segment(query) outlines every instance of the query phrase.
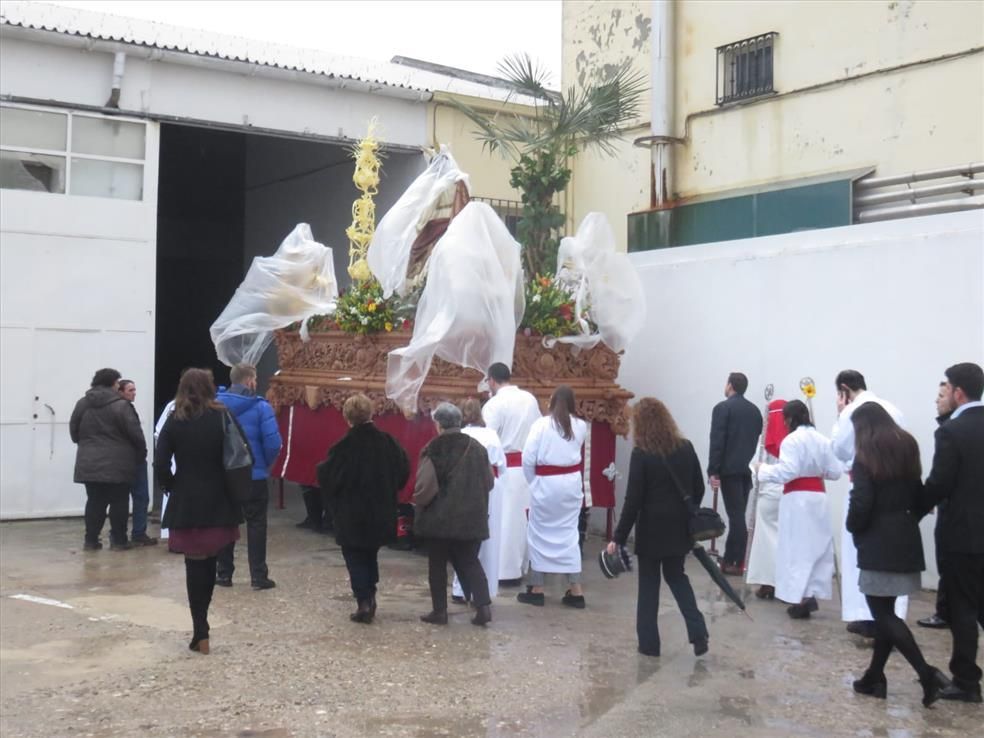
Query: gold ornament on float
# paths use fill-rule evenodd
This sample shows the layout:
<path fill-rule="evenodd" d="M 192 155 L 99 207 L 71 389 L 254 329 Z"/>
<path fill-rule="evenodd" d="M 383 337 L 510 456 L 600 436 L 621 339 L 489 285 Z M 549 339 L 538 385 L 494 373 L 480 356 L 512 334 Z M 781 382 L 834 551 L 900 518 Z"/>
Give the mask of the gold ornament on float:
<path fill-rule="evenodd" d="M 380 145 L 374 134 L 377 120 L 373 118 L 369 124 L 366 137 L 353 147 L 352 153 L 356 163 L 353 179 L 354 185 L 364 194 L 352 204 L 353 223 L 346 229 L 346 235 L 350 241 L 348 274 L 354 282 L 365 282 L 373 277 L 366 260 L 366 254 L 374 233 L 375 225 L 375 205 L 373 198 L 377 193 L 380 179 L 379 172 L 381 165 Z"/>

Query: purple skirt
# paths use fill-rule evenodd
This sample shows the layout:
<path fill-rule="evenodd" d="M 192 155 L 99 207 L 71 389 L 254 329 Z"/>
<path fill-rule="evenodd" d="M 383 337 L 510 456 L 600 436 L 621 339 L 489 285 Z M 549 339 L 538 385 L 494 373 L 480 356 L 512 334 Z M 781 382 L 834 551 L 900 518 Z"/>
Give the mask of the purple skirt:
<path fill-rule="evenodd" d="M 206 527 L 202 528 L 170 529 L 168 542 L 170 551 L 195 556 L 215 556 L 222 548 L 240 539 L 239 526 L 230 526 L 228 527 Z"/>

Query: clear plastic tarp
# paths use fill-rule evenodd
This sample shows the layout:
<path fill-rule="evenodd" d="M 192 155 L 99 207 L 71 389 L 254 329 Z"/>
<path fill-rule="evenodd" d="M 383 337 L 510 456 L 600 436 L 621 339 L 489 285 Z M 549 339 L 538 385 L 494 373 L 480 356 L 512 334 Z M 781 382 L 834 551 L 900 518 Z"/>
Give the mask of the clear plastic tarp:
<path fill-rule="evenodd" d="M 209 331 L 219 360 L 230 366 L 242 362 L 255 365 L 271 342 L 274 331 L 298 321 L 302 321 L 301 336 L 307 338 L 307 318 L 317 314 L 330 314 L 334 312 L 338 293 L 332 250 L 315 241 L 309 225 L 302 222 L 296 226 L 272 256 L 254 258 L 246 277 Z"/>
<path fill-rule="evenodd" d="M 428 167 L 409 187 L 376 226 L 374 235 L 368 249 L 367 258 L 370 269 L 383 288 L 383 297 L 388 298 L 395 292 L 404 297 L 409 290 L 407 274 L 412 246 L 425 225 L 436 216 L 441 208 L 449 206 L 454 199 L 457 183 L 461 181 L 468 186 L 468 177 L 459 168 L 446 146 L 442 145 Z"/>
<path fill-rule="evenodd" d="M 606 217 L 602 213 L 593 212 L 584 217 L 574 237 L 563 237 L 558 251 L 557 280 L 574 289 L 576 314 L 581 316 L 586 308 L 598 331 L 592 334 L 586 320 L 581 321 L 582 334 L 548 340 L 548 345 L 558 342 L 589 348 L 601 341 L 615 351 L 622 351 L 643 327 L 646 308 L 645 296 L 638 273 L 626 254 L 616 251 L 614 234 Z"/>
<path fill-rule="evenodd" d="M 494 362 L 512 363 L 517 327 L 525 308 L 520 247 L 497 214 L 485 203 L 469 202 L 450 223 L 445 233 L 435 245 L 426 268 L 426 283 L 418 303 L 412 340 L 406 348 L 391 351 L 388 358 L 386 394 L 408 414 L 416 411 L 418 394 L 435 356 L 452 363 L 484 372 Z"/>

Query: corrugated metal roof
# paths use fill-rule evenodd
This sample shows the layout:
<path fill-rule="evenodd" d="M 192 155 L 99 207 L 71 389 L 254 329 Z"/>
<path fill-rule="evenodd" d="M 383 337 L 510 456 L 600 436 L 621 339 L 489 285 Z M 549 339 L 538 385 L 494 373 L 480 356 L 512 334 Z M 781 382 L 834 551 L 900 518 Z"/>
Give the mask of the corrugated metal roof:
<path fill-rule="evenodd" d="M 510 99 L 521 104 L 527 101 L 499 88 L 401 65 L 340 55 L 320 50 L 307 49 L 142 20 L 36 2 L 5 2 L 0 10 L 0 25 L 56 33 L 190 54 L 198 56 L 270 67 L 295 72 L 421 92 L 446 92 L 496 100 Z"/>

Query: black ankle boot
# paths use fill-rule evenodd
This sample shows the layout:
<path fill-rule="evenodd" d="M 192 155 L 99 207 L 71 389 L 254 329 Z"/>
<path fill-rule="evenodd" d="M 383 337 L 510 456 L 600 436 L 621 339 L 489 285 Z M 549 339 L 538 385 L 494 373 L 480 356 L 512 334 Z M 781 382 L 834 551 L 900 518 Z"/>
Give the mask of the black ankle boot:
<path fill-rule="evenodd" d="M 942 691 L 951 685 L 950 681 L 936 668 L 930 667 L 928 673 L 919 680 L 923 688 L 923 698 L 922 703 L 924 707 L 929 707 L 940 698 Z"/>
<path fill-rule="evenodd" d="M 350 614 L 350 621 L 367 624 L 371 623 L 373 615 L 372 600 L 360 600 L 356 612 Z"/>
<path fill-rule="evenodd" d="M 884 674 L 878 675 L 872 675 L 870 672 L 866 671 L 862 678 L 853 682 L 853 689 L 857 693 L 881 699 L 885 699 L 887 694 L 887 681 Z"/>
<path fill-rule="evenodd" d="M 477 607 L 475 617 L 470 621 L 477 626 L 483 626 L 492 621 L 490 605 L 482 605 Z"/>

